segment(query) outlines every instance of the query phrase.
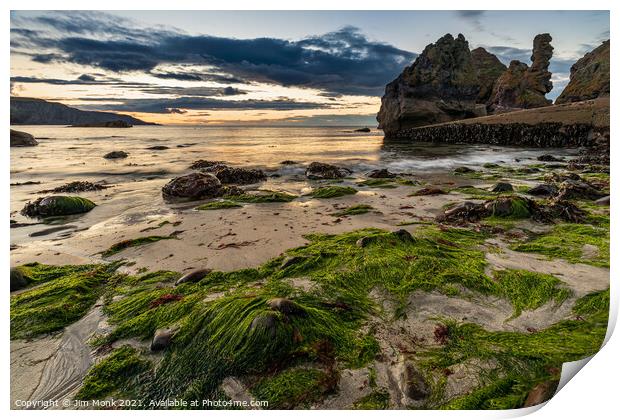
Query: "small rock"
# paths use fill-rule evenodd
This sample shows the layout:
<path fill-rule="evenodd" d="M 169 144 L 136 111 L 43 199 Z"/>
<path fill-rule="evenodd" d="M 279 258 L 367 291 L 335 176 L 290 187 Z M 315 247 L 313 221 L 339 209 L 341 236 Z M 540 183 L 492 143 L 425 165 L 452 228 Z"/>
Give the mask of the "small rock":
<path fill-rule="evenodd" d="M 394 231 L 393 234 L 394 235 L 404 242 L 414 242 L 415 240 L 409 231 L 408 231 L 404 229 L 401 229 Z"/>
<path fill-rule="evenodd" d="M 543 154 L 545 155 L 538 156 L 537 159 L 538 161 L 547 162 L 560 162 L 564 160 L 560 158 L 558 158 L 550 154 Z"/>
<path fill-rule="evenodd" d="M 474 172 L 474 170 L 468 167 L 464 166 L 461 166 L 454 169 L 453 172 L 458 173 L 467 173 Z"/>
<path fill-rule="evenodd" d="M 595 201 L 595 204 L 601 206 L 609 206 L 610 204 L 610 196 L 605 196 Z"/>
<path fill-rule="evenodd" d="M 10 129 L 10 147 L 29 147 L 38 145 L 38 143 L 32 135 L 28 133 Z"/>
<path fill-rule="evenodd" d="M 129 154 L 123 151 L 113 151 L 104 155 L 103 158 L 108 159 L 118 159 L 127 158 Z"/>
<path fill-rule="evenodd" d="M 384 169 L 377 169 L 370 172 L 366 175 L 370 178 L 380 178 L 378 179 L 385 178 L 392 178 L 396 177 L 396 174 L 392 173 L 387 169 L 383 168 Z"/>
<path fill-rule="evenodd" d="M 291 160 L 285 160 L 281 162 L 280 163 L 280 164 L 285 165 L 293 165 L 298 164 L 298 162 Z"/>
<path fill-rule="evenodd" d="M 250 331 L 253 332 L 260 330 L 267 332 L 271 338 L 275 338 L 277 333 L 278 319 L 277 315 L 274 313 L 262 313 L 254 318 L 250 326 Z"/>
<path fill-rule="evenodd" d="M 540 184 L 528 190 L 527 193 L 532 195 L 541 196 L 552 196 L 556 194 L 558 190 L 557 189 L 554 185 L 550 184 Z"/>
<path fill-rule="evenodd" d="M 253 184 L 264 180 L 267 178 L 263 170 L 257 169 L 234 168 L 225 165 L 221 165 L 211 172 L 219 179 L 222 184 Z"/>
<path fill-rule="evenodd" d="M 160 329 L 156 330 L 151 344 L 149 349 L 154 352 L 163 350 L 169 346 L 173 337 L 175 331 L 169 328 L 167 329 Z"/>
<path fill-rule="evenodd" d="M 356 241 L 356 246 L 362 248 L 366 247 L 367 246 L 371 243 L 373 242 L 373 238 L 371 237 L 366 236 L 361 238 Z"/>
<path fill-rule="evenodd" d="M 471 202 L 463 202 L 452 207 L 444 211 L 442 215 L 438 216 L 438 221 L 443 222 L 455 222 L 459 223 L 466 222 L 475 222 L 481 219 L 487 212 L 484 205 Z"/>
<path fill-rule="evenodd" d="M 190 169 L 198 170 L 201 169 L 208 169 L 218 165 L 224 165 L 224 162 L 220 161 L 219 161 L 197 160 L 192 163 L 192 165 L 190 165 Z"/>
<path fill-rule="evenodd" d="M 275 310 L 288 315 L 293 314 L 298 314 L 303 312 L 303 309 L 301 307 L 291 300 L 286 298 L 272 298 L 266 302 L 270 309 Z"/>
<path fill-rule="evenodd" d="M 20 289 L 27 286 L 28 282 L 22 272 L 17 268 L 10 268 L 10 291 L 12 292 Z"/>
<path fill-rule="evenodd" d="M 154 145 L 156 146 L 152 146 L 145 148 L 148 150 L 166 150 L 170 148 L 168 146 L 160 145 Z"/>
<path fill-rule="evenodd" d="M 583 181 L 571 180 L 566 180 L 560 184 L 559 191 L 556 197 L 557 200 L 578 199 L 583 199 L 596 200 L 605 196 L 605 194 L 588 183 Z"/>
<path fill-rule="evenodd" d="M 175 286 L 185 283 L 195 283 L 201 280 L 213 270 L 210 269 L 199 269 L 184 275 L 175 282 Z"/>
<path fill-rule="evenodd" d="M 433 187 L 426 187 L 417 191 L 412 195 L 415 196 L 421 196 L 438 195 L 442 195 L 447 194 L 447 192 L 439 188 Z"/>
<path fill-rule="evenodd" d="M 504 182 L 497 182 L 499 183 L 495 184 L 491 190 L 493 192 L 510 192 L 514 190 L 512 185 L 510 183 Z"/>
<path fill-rule="evenodd" d="M 356 132 L 360 132 L 367 133 L 371 132 L 371 129 L 367 127 L 363 127 L 365 128 L 360 128 L 353 131 Z"/>
<path fill-rule="evenodd" d="M 87 181 L 75 181 L 55 188 L 50 190 L 39 191 L 39 193 L 51 193 L 49 192 L 58 193 L 71 193 L 89 191 L 99 191 L 110 187 L 108 186 L 96 183 L 92 183 Z"/>

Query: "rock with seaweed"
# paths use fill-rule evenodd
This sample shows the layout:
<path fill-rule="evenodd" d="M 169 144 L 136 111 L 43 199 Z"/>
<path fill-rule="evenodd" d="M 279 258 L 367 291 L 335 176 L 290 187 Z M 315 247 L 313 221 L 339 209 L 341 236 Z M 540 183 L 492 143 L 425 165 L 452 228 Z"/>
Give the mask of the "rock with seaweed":
<path fill-rule="evenodd" d="M 340 167 L 334 165 L 318 162 L 311 162 L 308 166 L 305 172 L 306 177 L 310 179 L 333 179 L 344 178 L 352 173 L 349 169 Z"/>
<path fill-rule="evenodd" d="M 22 215 L 30 217 L 37 217 L 41 218 L 57 216 L 63 216 L 84 213 L 88 212 L 95 208 L 96 204 L 85 198 L 74 196 L 49 196 L 39 198 L 32 202 L 28 202 L 21 211 Z"/>

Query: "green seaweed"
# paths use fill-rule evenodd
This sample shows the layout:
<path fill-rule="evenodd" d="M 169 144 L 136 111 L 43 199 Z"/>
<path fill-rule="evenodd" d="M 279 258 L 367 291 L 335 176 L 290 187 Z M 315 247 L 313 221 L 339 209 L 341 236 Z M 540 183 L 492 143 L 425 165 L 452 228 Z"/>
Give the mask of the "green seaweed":
<path fill-rule="evenodd" d="M 112 351 L 110 355 L 91 368 L 84 379 L 82 386 L 76 395 L 76 399 L 81 400 L 87 400 L 104 398 L 113 392 L 122 388 L 135 379 L 136 376 L 150 368 L 150 362 L 144 359 L 140 358 L 138 352 L 130 346 L 123 346 Z"/>
<path fill-rule="evenodd" d="M 220 201 L 215 201 L 204 204 L 197 207 L 196 206 L 196 210 L 214 210 L 223 209 L 238 208 L 243 207 L 242 205 L 233 201 L 225 200 Z"/>
<path fill-rule="evenodd" d="M 382 388 L 376 390 L 365 396 L 355 401 L 353 405 L 353 409 L 364 410 L 383 410 L 389 408 L 390 400 L 390 394 L 386 389 Z"/>
<path fill-rule="evenodd" d="M 371 207 L 373 206 L 362 204 L 357 205 L 351 206 L 343 210 L 333 213 L 333 215 L 338 217 L 345 216 L 357 215 L 367 213 L 375 208 Z"/>
<path fill-rule="evenodd" d="M 374 179 L 370 179 L 363 181 L 357 183 L 358 186 L 364 186 L 374 188 L 386 188 L 390 189 L 393 188 L 397 188 L 397 185 L 394 185 L 395 180 L 391 178 L 376 178 Z"/>
<path fill-rule="evenodd" d="M 339 186 L 326 186 L 315 189 L 308 195 L 314 198 L 332 198 L 341 197 L 347 195 L 352 195 L 357 193 L 357 190 L 351 187 Z"/>
<path fill-rule="evenodd" d="M 307 407 L 310 403 L 318 401 L 323 398 L 325 394 L 332 390 L 329 384 L 330 378 L 323 371 L 316 369 L 292 369 L 280 373 L 274 376 L 261 379 L 251 390 L 255 398 L 262 401 L 269 401 L 269 409 L 290 409 L 298 407 Z"/>
<path fill-rule="evenodd" d="M 229 195 L 225 196 L 225 198 L 235 202 L 252 203 L 264 203 L 285 202 L 289 202 L 297 198 L 297 196 L 290 194 L 282 192 L 268 191 L 261 191 L 257 194 L 251 194 L 249 193 L 237 195 Z"/>

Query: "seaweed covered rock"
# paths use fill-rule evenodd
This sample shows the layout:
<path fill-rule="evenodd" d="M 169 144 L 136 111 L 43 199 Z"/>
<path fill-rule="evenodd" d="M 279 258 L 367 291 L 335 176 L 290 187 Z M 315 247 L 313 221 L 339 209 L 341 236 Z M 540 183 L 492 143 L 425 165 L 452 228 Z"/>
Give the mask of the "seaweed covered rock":
<path fill-rule="evenodd" d="M 489 100 L 489 107 L 492 112 L 499 113 L 517 109 L 536 108 L 550 105 L 551 101 L 544 96 L 553 88 L 551 80 L 551 74 L 548 69 L 553 52 L 553 48 L 550 43 L 552 39 L 550 35 L 548 33 L 536 35 L 533 42 L 533 49 L 531 58 L 532 62 L 531 66 L 516 60 L 511 61 L 507 70 L 497 79 Z"/>
<path fill-rule="evenodd" d="M 466 201 L 453 206 L 447 209 L 436 218 L 440 222 L 455 223 L 476 222 L 488 215 L 488 211 L 483 204 Z"/>
<path fill-rule="evenodd" d="M 194 199 L 213 198 L 221 195 L 221 183 L 215 175 L 208 173 L 196 172 L 189 174 L 174 178 L 162 187 L 162 193 L 164 200 L 168 201 L 178 199 Z"/>
<path fill-rule="evenodd" d="M 94 208 L 96 204 L 89 200 L 81 197 L 73 196 L 50 196 L 39 198 L 33 202 L 28 202 L 21 211 L 22 215 L 30 217 L 42 217 L 61 216 L 84 213 L 88 212 Z"/>
<path fill-rule="evenodd" d="M 349 169 L 336 166 L 324 163 L 316 162 L 312 162 L 307 168 L 305 172 L 306 177 L 310 179 L 333 179 L 344 178 L 352 173 Z"/>
<path fill-rule="evenodd" d="M 539 196 L 547 196 L 545 197 L 553 196 L 558 193 L 557 187 L 556 187 L 552 184 L 540 184 L 536 186 L 531 188 L 526 192 L 529 194 Z"/>
<path fill-rule="evenodd" d="M 501 218 L 527 218 L 532 215 L 535 204 L 533 201 L 527 198 L 518 196 L 508 196 L 506 197 L 499 197 L 496 199 L 485 202 L 484 207 L 487 212 L 488 216 L 493 216 Z"/>
<path fill-rule="evenodd" d="M 10 269 L 10 291 L 12 292 L 23 288 L 27 286 L 28 282 L 22 271 L 18 268 L 15 267 Z"/>
<path fill-rule="evenodd" d="M 267 304 L 270 309 L 278 311 L 287 315 L 299 314 L 303 313 L 303 309 L 297 304 L 291 300 L 286 298 L 274 298 L 267 301 Z"/>
<path fill-rule="evenodd" d="M 436 187 L 424 187 L 412 194 L 414 196 L 420 196 L 439 195 L 443 195 L 448 193 L 444 190 Z"/>
<path fill-rule="evenodd" d="M 486 115 L 486 106 L 476 103 L 481 90 L 476 67 L 468 43 L 461 33 L 455 38 L 450 34 L 446 34 L 434 43 L 428 45 L 411 66 L 405 68 L 397 78 L 387 85 L 377 117 L 380 127 L 388 137 L 404 129 L 466 118 Z"/>
<path fill-rule="evenodd" d="M 584 56 L 571 66 L 570 73 L 570 80 L 568 84 L 554 103 L 558 104 L 581 101 L 592 99 L 610 94 L 610 40 L 607 40 L 598 47 Z"/>
<path fill-rule="evenodd" d="M 504 182 L 499 182 L 492 187 L 491 191 L 494 192 L 511 192 L 514 190 L 512 185 L 510 183 Z"/>
<path fill-rule="evenodd" d="M 32 135 L 28 133 L 11 129 L 10 132 L 10 147 L 29 147 L 38 145 L 38 143 Z"/>

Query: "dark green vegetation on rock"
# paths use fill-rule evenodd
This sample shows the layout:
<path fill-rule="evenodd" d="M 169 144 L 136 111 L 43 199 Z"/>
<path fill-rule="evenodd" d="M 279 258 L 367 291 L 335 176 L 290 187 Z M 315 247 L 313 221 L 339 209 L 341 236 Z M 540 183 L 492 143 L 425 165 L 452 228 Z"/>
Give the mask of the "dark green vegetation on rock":
<path fill-rule="evenodd" d="M 89 200 L 81 197 L 73 196 L 50 196 L 39 198 L 33 202 L 28 202 L 21 211 L 22 215 L 30 217 L 45 217 L 62 216 L 82 213 L 86 213 L 96 207 L 96 204 Z"/>
<path fill-rule="evenodd" d="M 108 257 L 118 253 L 128 248 L 135 247 L 156 242 L 161 241 L 159 240 L 178 239 L 174 236 L 164 236 L 152 235 L 154 236 L 141 237 L 132 239 L 124 240 L 113 245 L 109 248 L 100 254 L 104 257 Z"/>
<path fill-rule="evenodd" d="M 598 47 L 584 56 L 571 66 L 570 76 L 570 80 L 568 84 L 556 100 L 556 104 L 593 99 L 603 95 L 609 95 L 610 91 L 610 40 L 607 40 Z"/>
<path fill-rule="evenodd" d="M 76 394 L 76 398 L 80 400 L 88 400 L 100 398 L 109 395 L 114 391 L 119 390 L 138 375 L 150 367 L 150 362 L 139 357 L 138 351 L 129 346 L 124 346 L 114 350 L 99 363 L 89 370 L 78 393 Z"/>
<path fill-rule="evenodd" d="M 390 396 L 388 392 L 384 389 L 380 389 L 372 392 L 366 396 L 362 397 L 353 404 L 353 409 L 366 410 L 384 410 L 389 408 L 390 400 Z"/>
<path fill-rule="evenodd" d="M 222 209 L 237 208 L 244 207 L 240 204 L 232 201 L 226 200 L 220 201 L 215 201 L 204 204 L 197 207 L 196 206 L 196 210 L 215 210 Z"/>
<path fill-rule="evenodd" d="M 342 186 L 325 186 L 314 189 L 311 193 L 307 194 L 314 198 L 332 198 L 341 197 L 347 195 L 352 195 L 357 193 L 357 190 L 355 188 Z"/>
<path fill-rule="evenodd" d="M 282 192 L 270 191 L 260 191 L 257 194 L 249 193 L 237 195 L 226 195 L 225 198 L 231 200 L 229 201 L 234 201 L 246 203 L 262 203 L 285 202 L 289 202 L 297 198 L 297 196 L 290 194 Z"/>
<path fill-rule="evenodd" d="M 261 380 L 251 389 L 252 393 L 256 399 L 264 401 L 269 401 L 269 408 L 274 409 L 287 409 L 307 407 L 310 403 L 323 399 L 326 394 L 334 390 L 330 383 L 334 381 L 322 370 L 301 368 L 288 370 L 271 377 L 267 377 Z"/>
<path fill-rule="evenodd" d="M 10 308 L 11 328 L 11 339 L 28 338 L 43 334 L 57 331 L 83 317 L 102 293 L 104 284 L 113 276 L 114 267 L 102 265 L 70 266 L 55 267 L 38 264 L 30 264 L 25 266 L 18 267 L 30 280 L 30 284 L 39 286 L 11 296 Z"/>
<path fill-rule="evenodd" d="M 374 188 L 397 188 L 397 185 L 394 185 L 395 180 L 391 178 L 377 178 L 375 179 L 369 179 L 358 183 L 359 186 L 364 186 Z"/>

